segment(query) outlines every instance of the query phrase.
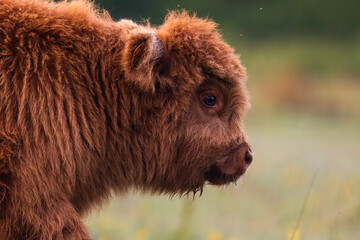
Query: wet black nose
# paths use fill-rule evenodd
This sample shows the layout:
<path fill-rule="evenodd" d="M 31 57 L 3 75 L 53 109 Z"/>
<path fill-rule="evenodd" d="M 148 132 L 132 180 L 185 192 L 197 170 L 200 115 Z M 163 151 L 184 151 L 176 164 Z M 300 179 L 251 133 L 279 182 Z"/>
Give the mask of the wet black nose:
<path fill-rule="evenodd" d="M 253 154 L 250 149 L 246 151 L 245 155 L 245 159 L 246 167 L 248 167 L 252 162 L 253 158 Z"/>

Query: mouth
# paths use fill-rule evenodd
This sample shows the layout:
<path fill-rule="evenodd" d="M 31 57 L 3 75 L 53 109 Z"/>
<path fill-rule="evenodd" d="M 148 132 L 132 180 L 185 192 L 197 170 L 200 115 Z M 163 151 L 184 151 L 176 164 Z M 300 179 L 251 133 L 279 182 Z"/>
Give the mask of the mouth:
<path fill-rule="evenodd" d="M 217 185 L 223 185 L 231 182 L 235 182 L 243 175 L 244 175 L 247 169 L 252 161 L 252 153 L 247 143 L 244 143 L 231 150 L 221 159 L 212 165 L 210 167 L 205 173 L 205 178 L 210 184 Z"/>

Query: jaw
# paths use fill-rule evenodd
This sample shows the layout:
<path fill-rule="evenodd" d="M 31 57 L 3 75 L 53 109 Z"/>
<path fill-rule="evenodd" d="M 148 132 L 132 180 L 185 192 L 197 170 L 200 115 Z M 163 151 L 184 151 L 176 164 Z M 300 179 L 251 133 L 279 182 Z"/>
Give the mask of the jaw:
<path fill-rule="evenodd" d="M 205 178 L 210 184 L 215 185 L 223 185 L 227 184 L 231 182 L 235 182 L 244 174 L 246 170 L 241 168 L 239 168 L 236 172 L 229 174 L 228 174 L 221 170 L 221 166 L 220 168 L 216 163 L 214 166 L 213 164 L 207 172 L 206 170 L 205 177 Z"/>

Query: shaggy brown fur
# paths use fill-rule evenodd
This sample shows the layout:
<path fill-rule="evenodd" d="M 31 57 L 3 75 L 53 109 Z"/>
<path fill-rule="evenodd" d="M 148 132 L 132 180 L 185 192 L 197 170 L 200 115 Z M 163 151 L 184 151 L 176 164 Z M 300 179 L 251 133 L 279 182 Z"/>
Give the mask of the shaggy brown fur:
<path fill-rule="evenodd" d="M 221 38 L 214 22 L 197 18 L 186 13 L 169 13 L 163 25 L 156 28 L 149 26 L 138 25 L 128 20 L 112 21 L 108 15 L 95 10 L 92 4 L 82 1 L 63 2 L 59 3 L 40 0 L 0 0 L 0 239 L 89 239 L 87 231 L 79 218 L 94 205 L 100 203 L 108 197 L 111 191 L 124 192 L 131 188 L 155 193 L 181 194 L 200 191 L 205 183 L 225 184 L 237 179 L 244 173 L 251 160 L 249 148 L 241 124 L 248 101 L 245 86 L 245 72 L 233 50 Z"/>

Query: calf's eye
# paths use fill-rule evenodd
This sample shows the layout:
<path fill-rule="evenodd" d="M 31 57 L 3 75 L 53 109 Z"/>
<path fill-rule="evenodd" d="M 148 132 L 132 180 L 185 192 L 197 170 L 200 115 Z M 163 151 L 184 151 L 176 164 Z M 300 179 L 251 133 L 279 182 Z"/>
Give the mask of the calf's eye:
<path fill-rule="evenodd" d="M 223 104 L 222 101 L 223 99 L 221 94 L 218 90 L 213 87 L 204 86 L 203 88 L 198 94 L 198 100 L 201 106 L 201 110 L 207 114 L 214 115 L 218 113 L 222 108 Z"/>
<path fill-rule="evenodd" d="M 216 97 L 213 95 L 205 95 L 202 100 L 203 104 L 206 106 L 211 107 L 215 105 L 216 103 Z"/>

